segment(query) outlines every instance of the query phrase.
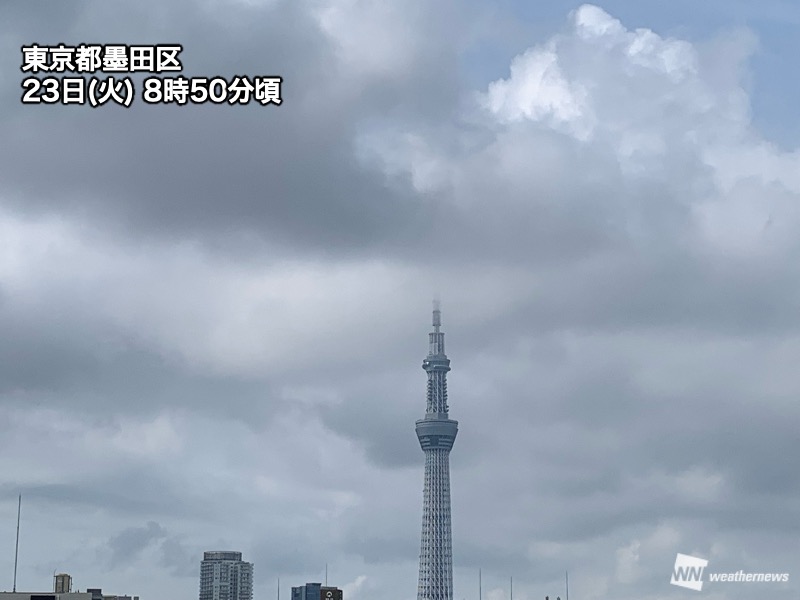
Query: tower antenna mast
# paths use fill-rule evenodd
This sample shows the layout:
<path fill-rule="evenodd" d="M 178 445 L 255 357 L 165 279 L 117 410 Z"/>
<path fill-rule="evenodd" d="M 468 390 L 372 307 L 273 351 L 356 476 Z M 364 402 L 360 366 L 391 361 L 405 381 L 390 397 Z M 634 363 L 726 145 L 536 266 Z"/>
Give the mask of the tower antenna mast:
<path fill-rule="evenodd" d="M 17 568 L 18 562 L 19 533 L 20 525 L 21 503 L 21 493 L 18 499 L 18 514 L 16 535 L 15 556 L 14 569 L 13 588 L 13 592 L 16 593 Z"/>

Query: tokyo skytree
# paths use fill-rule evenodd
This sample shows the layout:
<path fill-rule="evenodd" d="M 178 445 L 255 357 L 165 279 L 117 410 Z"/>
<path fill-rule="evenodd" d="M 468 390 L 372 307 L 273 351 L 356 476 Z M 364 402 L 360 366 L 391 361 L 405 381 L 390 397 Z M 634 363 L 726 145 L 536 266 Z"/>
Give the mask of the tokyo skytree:
<path fill-rule="evenodd" d="M 449 419 L 448 412 L 446 375 L 450 368 L 450 362 L 445 353 L 444 334 L 441 330 L 441 314 L 438 303 L 434 303 L 433 318 L 433 331 L 429 335 L 429 352 L 422 365 L 428 376 L 426 417 L 416 422 L 416 433 L 425 457 L 425 468 L 422 527 L 417 600 L 453 600 L 451 518 L 449 455 L 458 431 L 458 421 Z"/>

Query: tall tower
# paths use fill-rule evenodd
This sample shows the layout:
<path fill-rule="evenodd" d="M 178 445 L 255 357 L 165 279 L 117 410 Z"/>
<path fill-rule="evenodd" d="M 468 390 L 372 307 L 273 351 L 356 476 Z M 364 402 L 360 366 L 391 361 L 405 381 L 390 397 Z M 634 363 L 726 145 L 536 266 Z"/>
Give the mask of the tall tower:
<path fill-rule="evenodd" d="M 451 518 L 449 456 L 458 430 L 458 422 L 449 418 L 448 414 L 446 374 L 450 369 L 450 362 L 445 353 L 444 334 L 441 330 L 441 314 L 438 303 L 434 303 L 433 318 L 433 331 L 429 335 L 429 352 L 422 365 L 428 376 L 426 417 L 416 422 L 416 433 L 425 456 L 425 469 L 422 528 L 417 600 L 453 600 Z"/>

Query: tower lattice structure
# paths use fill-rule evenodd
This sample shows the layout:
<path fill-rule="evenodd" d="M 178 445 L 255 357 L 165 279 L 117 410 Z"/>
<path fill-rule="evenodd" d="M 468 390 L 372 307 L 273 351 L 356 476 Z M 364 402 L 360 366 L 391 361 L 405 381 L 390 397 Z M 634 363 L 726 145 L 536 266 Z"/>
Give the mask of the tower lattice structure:
<path fill-rule="evenodd" d="M 444 333 L 440 331 L 442 313 L 435 302 L 433 313 L 433 331 L 429 335 L 429 352 L 422 365 L 427 374 L 427 404 L 425 418 L 416 421 L 416 433 L 425 457 L 425 468 L 422 527 L 417 600 L 453 600 L 451 513 L 449 458 L 458 430 L 458 422 L 449 418 L 447 392 L 447 374 L 450 370 L 450 361 L 445 354 Z"/>

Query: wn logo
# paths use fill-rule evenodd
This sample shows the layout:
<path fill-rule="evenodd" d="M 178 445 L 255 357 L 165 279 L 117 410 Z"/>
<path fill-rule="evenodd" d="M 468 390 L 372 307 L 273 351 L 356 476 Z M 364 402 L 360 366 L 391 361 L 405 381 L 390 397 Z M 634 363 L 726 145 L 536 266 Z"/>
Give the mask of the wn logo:
<path fill-rule="evenodd" d="M 698 591 L 702 591 L 703 581 L 703 571 L 708 564 L 707 560 L 679 553 L 676 558 L 670 583 L 674 585 Z"/>

